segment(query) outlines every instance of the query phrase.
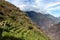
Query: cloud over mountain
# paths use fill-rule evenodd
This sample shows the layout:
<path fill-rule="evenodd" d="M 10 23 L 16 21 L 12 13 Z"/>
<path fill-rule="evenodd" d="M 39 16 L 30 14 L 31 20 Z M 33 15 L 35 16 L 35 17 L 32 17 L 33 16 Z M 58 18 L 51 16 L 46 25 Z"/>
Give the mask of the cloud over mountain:
<path fill-rule="evenodd" d="M 20 8 L 21 10 L 26 11 L 32 11 L 30 10 L 35 11 L 47 13 L 52 13 L 54 12 L 50 12 L 55 10 L 58 11 L 60 8 L 60 7 L 57 6 L 60 6 L 60 0 L 16 0 L 18 1 L 12 0 L 6 0 L 8 1 Z M 57 9 L 58 10 L 56 10 L 56 9 Z"/>

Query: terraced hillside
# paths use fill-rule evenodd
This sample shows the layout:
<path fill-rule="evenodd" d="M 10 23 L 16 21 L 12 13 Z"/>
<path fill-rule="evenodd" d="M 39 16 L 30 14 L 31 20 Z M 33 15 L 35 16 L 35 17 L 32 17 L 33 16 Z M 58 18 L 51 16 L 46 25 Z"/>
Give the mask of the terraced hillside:
<path fill-rule="evenodd" d="M 0 40 L 49 40 L 49 38 L 42 33 L 38 28 L 30 19 L 27 14 L 26 14 L 20 10 L 20 9 L 13 5 L 8 2 L 4 1 L 5 0 L 0 0 Z"/>

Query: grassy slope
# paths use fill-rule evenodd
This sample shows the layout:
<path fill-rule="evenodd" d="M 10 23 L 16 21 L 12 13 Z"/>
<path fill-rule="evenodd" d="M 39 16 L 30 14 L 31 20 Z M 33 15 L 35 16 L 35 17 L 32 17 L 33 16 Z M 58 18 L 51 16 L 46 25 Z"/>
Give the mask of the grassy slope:
<path fill-rule="evenodd" d="M 0 40 L 49 40 L 49 38 L 44 35 L 36 26 L 29 18 L 27 15 L 28 14 L 26 14 L 20 10 L 18 10 L 20 9 L 15 6 L 9 3 L 4 1 L 5 0 L 0 0 Z"/>

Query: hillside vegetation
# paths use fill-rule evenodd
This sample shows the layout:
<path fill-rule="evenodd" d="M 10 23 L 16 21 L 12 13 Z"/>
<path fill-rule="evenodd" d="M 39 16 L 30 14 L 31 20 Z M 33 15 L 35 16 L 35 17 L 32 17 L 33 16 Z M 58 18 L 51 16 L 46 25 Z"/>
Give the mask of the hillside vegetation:
<path fill-rule="evenodd" d="M 41 32 L 38 28 L 30 19 L 27 14 L 21 11 L 20 9 L 13 5 L 8 2 L 4 1 L 5 0 L 0 0 L 0 40 L 49 40 L 49 38 Z"/>

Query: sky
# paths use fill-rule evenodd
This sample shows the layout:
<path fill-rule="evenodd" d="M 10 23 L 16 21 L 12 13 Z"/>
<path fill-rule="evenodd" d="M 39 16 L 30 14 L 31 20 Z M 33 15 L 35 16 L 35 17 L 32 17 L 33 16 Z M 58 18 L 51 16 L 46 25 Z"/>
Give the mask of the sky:
<path fill-rule="evenodd" d="M 50 14 L 56 17 L 60 17 L 60 0 L 5 0 L 13 4 L 18 7 L 23 11 L 33 11 L 40 12 L 46 14 Z"/>

